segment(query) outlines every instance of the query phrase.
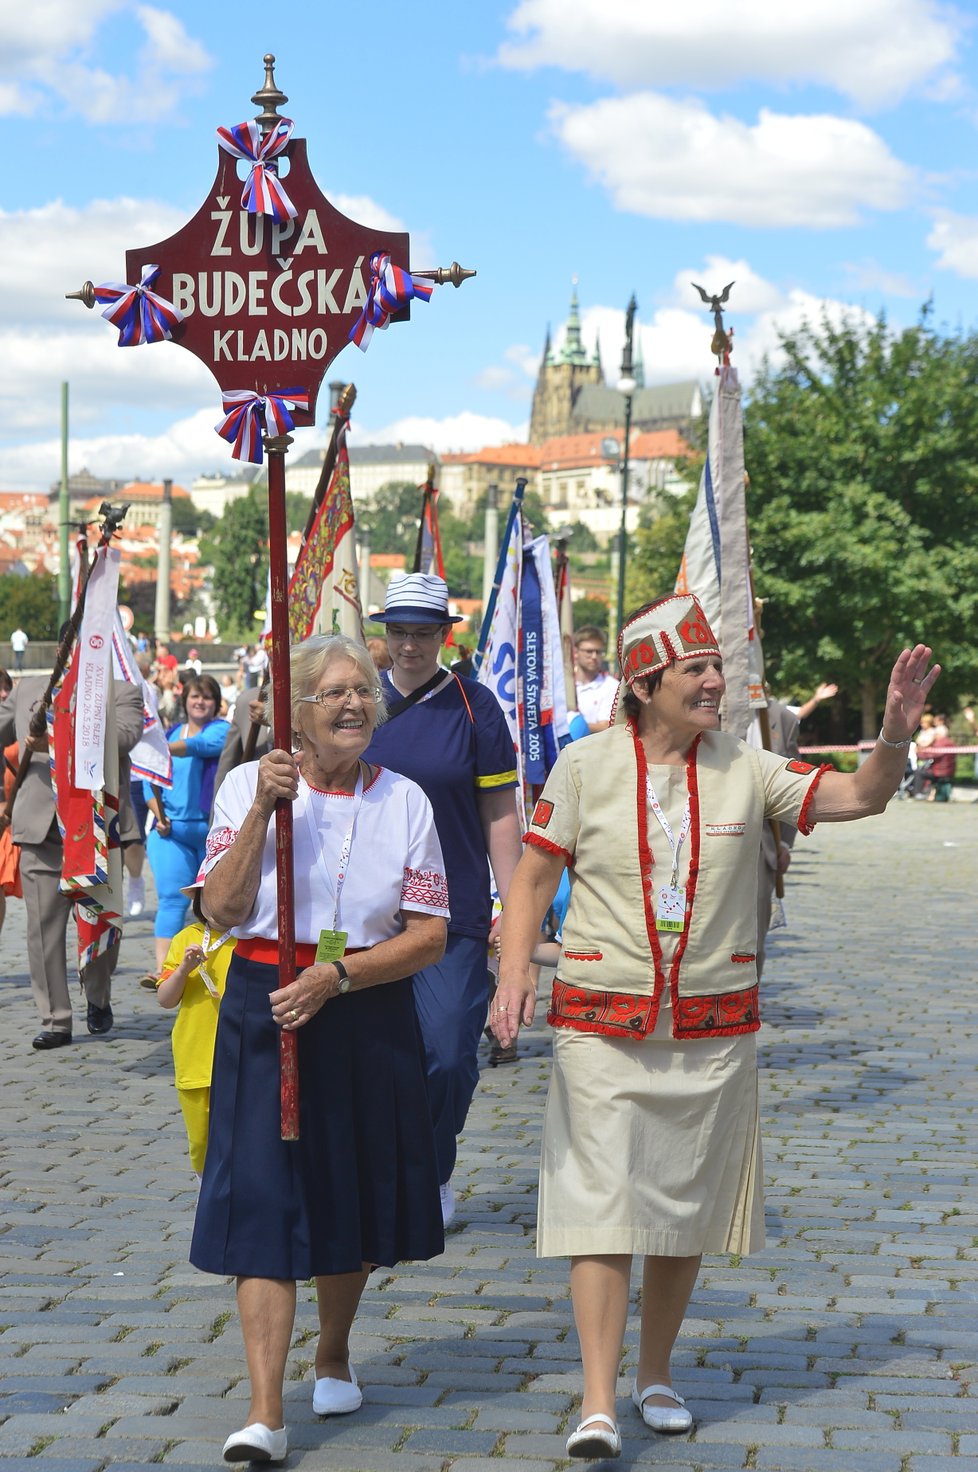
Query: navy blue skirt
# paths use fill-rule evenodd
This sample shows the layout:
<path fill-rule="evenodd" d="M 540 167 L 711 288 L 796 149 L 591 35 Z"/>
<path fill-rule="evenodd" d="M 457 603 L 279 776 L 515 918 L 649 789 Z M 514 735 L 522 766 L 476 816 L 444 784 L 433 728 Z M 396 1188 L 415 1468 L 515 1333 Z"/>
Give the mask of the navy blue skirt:
<path fill-rule="evenodd" d="M 192 1264 L 214 1274 L 301 1280 L 315 1276 L 359 1271 L 362 1263 L 388 1265 L 435 1256 L 444 1248 L 439 1186 L 422 1046 L 409 978 L 331 999 L 298 1033 L 300 1140 L 286 1143 L 280 1139 L 279 1029 L 272 1019 L 268 996 L 280 986 L 277 966 L 232 957 L 220 1011 L 211 1091 L 208 1145 L 190 1255 Z"/>

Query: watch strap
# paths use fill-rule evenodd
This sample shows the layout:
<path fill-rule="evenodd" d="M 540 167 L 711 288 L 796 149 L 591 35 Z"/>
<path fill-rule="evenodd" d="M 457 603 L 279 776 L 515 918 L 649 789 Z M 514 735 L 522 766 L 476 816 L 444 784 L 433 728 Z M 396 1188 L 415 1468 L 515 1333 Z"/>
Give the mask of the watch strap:
<path fill-rule="evenodd" d="M 338 974 L 339 978 L 339 989 L 340 993 L 344 994 L 350 990 L 351 984 L 348 972 L 343 962 L 335 959 L 332 963 Z"/>

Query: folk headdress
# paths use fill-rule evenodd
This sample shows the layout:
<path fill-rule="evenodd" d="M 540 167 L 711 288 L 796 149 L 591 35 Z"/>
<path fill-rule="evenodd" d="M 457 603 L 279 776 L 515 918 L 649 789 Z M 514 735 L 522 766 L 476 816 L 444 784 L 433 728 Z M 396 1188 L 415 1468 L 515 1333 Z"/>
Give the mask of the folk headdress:
<path fill-rule="evenodd" d="M 664 597 L 649 605 L 625 623 L 618 636 L 617 651 L 621 677 L 614 718 L 619 723 L 624 721 L 623 695 L 636 680 L 656 673 L 676 661 L 720 655 L 719 645 L 702 608 L 696 597 L 690 594 L 675 594 Z"/>

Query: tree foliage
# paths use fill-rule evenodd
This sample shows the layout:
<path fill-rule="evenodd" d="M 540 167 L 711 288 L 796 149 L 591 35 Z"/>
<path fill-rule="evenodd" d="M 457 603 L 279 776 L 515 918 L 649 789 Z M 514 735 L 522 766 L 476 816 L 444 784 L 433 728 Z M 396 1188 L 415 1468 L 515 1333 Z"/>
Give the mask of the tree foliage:
<path fill-rule="evenodd" d="M 244 634 L 255 628 L 254 613 L 265 605 L 268 558 L 268 513 L 264 496 L 253 487 L 247 495 L 229 503 L 212 533 L 213 544 L 208 543 L 207 553 L 214 566 L 213 595 L 220 619 Z"/>
<path fill-rule="evenodd" d="M 924 308 L 916 325 L 894 334 L 883 317 L 870 324 L 856 318 L 808 324 L 782 338 L 782 359 L 765 367 L 753 389 L 745 412 L 745 452 L 750 481 L 748 500 L 756 592 L 767 600 L 764 625 L 766 661 L 777 689 L 811 689 L 821 679 L 834 679 L 862 714 L 862 734 L 875 736 L 883 693 L 893 660 L 902 646 L 927 641 L 944 667 L 938 695 L 942 705 L 978 689 L 978 656 L 972 634 L 978 587 L 978 335 L 940 336 Z"/>
<path fill-rule="evenodd" d="M 56 639 L 59 625 L 59 608 L 57 580 L 52 574 L 38 573 L 23 575 L 7 573 L 0 575 L 0 637 L 7 638 L 10 632 L 18 628 L 23 629 L 32 641 Z"/>
<path fill-rule="evenodd" d="M 658 492 L 643 510 L 626 573 L 626 612 L 672 591 L 679 569 L 687 534 L 689 519 L 696 497 L 695 486 L 677 496 L 667 492 Z"/>

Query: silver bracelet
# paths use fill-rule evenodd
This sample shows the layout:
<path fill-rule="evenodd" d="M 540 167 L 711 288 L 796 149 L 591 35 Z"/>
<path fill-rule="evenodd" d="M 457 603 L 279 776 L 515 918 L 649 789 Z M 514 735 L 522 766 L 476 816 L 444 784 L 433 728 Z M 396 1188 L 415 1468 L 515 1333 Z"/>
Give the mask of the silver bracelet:
<path fill-rule="evenodd" d="M 882 727 L 877 740 L 885 746 L 892 749 L 900 749 L 909 747 L 912 738 L 908 738 L 902 741 L 893 742 L 884 737 Z"/>

